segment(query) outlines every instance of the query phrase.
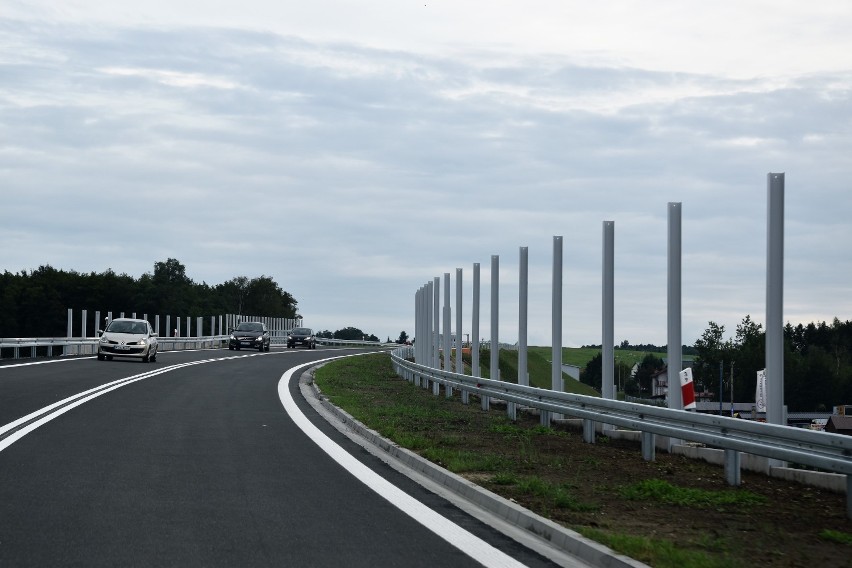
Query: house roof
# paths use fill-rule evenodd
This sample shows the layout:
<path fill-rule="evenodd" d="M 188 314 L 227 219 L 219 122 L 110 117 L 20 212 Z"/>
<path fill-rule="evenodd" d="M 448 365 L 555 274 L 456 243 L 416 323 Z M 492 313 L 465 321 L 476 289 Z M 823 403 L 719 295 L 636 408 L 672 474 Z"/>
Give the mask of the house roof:
<path fill-rule="evenodd" d="M 831 415 L 825 427 L 825 431 L 829 432 L 852 435 L 852 416 L 838 415 Z"/>

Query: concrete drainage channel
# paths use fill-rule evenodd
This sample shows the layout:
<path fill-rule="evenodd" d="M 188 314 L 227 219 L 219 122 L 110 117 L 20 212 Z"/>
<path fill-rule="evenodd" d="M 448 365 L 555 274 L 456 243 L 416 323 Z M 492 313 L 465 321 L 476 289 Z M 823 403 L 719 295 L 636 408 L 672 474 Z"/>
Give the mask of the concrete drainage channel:
<path fill-rule="evenodd" d="M 313 382 L 316 366 L 309 369 L 300 376 L 299 384 L 302 394 L 315 410 L 341 432 L 387 464 L 426 488 L 451 502 L 462 510 L 557 564 L 564 567 L 648 568 L 645 564 L 619 554 L 602 545 L 526 509 L 436 465 L 383 437 L 356 420 L 349 414 L 328 402 Z"/>

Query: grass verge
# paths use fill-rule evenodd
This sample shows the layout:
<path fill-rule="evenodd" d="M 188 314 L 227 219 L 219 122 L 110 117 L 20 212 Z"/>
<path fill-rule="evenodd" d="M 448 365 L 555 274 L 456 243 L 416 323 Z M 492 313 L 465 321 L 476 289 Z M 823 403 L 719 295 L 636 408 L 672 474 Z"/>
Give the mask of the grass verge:
<path fill-rule="evenodd" d="M 626 555 L 656 567 L 698 568 L 767 565 L 784 567 L 821 564 L 848 552 L 852 526 L 845 518 L 844 498 L 812 491 L 803 497 L 801 488 L 780 482 L 744 481 L 744 488 L 727 487 L 720 467 L 661 452 L 653 463 L 643 461 L 637 444 L 599 435 L 596 444 L 583 444 L 581 434 L 566 427 L 541 427 L 537 417 L 522 413 L 516 422 L 509 421 L 496 403 L 485 413 L 474 396 L 470 405 L 462 405 L 457 392 L 451 399 L 404 381 L 394 373 L 387 353 L 336 360 L 316 370 L 315 383 L 329 400 L 372 429 L 441 466 L 531 510 Z"/>

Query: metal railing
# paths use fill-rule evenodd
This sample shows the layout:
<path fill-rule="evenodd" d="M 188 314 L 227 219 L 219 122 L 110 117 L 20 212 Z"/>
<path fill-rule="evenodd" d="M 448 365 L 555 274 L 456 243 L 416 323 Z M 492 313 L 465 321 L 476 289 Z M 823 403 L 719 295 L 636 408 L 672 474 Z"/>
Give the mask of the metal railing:
<path fill-rule="evenodd" d="M 0 359 L 36 358 L 39 354 L 49 357 L 61 355 L 95 355 L 97 351 L 98 338 L 70 337 L 47 337 L 45 338 L 0 338 Z M 226 347 L 230 335 L 216 335 L 201 337 L 157 337 L 160 351 L 167 351 Z M 397 344 L 386 344 L 382 342 L 317 338 L 317 343 L 322 345 L 344 347 L 395 347 Z M 271 343 L 277 345 L 287 345 L 286 331 L 283 335 L 272 335 Z"/>
<path fill-rule="evenodd" d="M 98 338 L 68 337 L 49 337 L 47 338 L 0 338 L 0 352 L 3 358 L 37 358 L 40 349 L 44 356 L 50 357 L 58 355 L 70 356 L 75 355 L 93 355 L 97 353 Z M 228 339 L 227 335 L 201 337 L 157 337 L 159 350 L 166 351 L 211 348 L 226 346 Z M 11 357 L 7 356 L 7 352 L 11 353 Z"/>
<path fill-rule="evenodd" d="M 741 480 L 741 453 L 807 466 L 834 473 L 846 475 L 847 516 L 852 519 L 852 437 L 786 426 L 639 404 L 549 390 L 467 375 L 429 367 L 413 362 L 414 350 L 409 347 L 393 350 L 392 355 L 393 366 L 398 375 L 415 384 L 427 388 L 432 383 L 433 393 L 438 394 L 437 385 L 444 385 L 446 394 L 455 389 L 478 396 L 506 400 L 511 413 L 516 405 L 537 409 L 544 412 L 582 419 L 584 441 L 594 443 L 598 423 L 641 432 L 642 456 L 648 461 L 653 461 L 656 445 L 655 436 L 666 436 L 672 441 L 687 440 L 722 449 L 725 453 L 724 466 L 726 481 L 731 485 L 739 485 Z"/>

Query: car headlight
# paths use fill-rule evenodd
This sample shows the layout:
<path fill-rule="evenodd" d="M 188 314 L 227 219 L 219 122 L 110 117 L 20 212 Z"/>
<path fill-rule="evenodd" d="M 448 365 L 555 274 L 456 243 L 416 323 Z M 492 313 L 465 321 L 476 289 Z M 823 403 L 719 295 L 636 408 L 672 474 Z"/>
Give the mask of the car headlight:
<path fill-rule="evenodd" d="M 234 334 L 231 334 L 230 337 L 231 340 L 236 340 L 236 338 Z"/>
<path fill-rule="evenodd" d="M 147 345 L 147 341 L 144 337 L 143 339 L 140 339 L 139 344 L 143 346 Z"/>

